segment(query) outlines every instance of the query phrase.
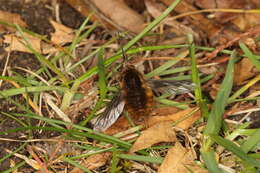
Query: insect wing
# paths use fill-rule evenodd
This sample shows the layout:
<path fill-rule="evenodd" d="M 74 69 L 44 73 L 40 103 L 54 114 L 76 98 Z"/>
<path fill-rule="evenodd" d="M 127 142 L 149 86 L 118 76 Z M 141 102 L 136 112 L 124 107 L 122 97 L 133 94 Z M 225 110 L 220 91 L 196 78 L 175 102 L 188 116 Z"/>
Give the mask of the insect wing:
<path fill-rule="evenodd" d="M 120 93 L 116 95 L 109 104 L 102 115 L 99 117 L 98 118 L 94 125 L 94 130 L 99 131 L 104 131 L 109 128 L 112 124 L 114 124 L 117 119 L 118 119 L 120 115 L 123 111 L 124 110 L 125 102 L 121 93 Z"/>
<path fill-rule="evenodd" d="M 157 92 L 165 93 L 165 92 L 176 95 L 179 94 L 189 93 L 191 91 L 195 88 L 195 84 L 190 81 L 182 81 L 164 80 L 158 80 L 150 79 L 149 81 L 148 79 L 148 83 L 153 90 Z"/>

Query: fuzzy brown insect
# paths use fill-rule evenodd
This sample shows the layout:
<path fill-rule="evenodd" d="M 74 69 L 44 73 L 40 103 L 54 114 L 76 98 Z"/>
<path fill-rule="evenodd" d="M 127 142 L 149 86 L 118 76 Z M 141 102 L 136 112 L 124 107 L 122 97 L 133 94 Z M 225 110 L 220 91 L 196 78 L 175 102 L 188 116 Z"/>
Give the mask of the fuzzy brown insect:
<path fill-rule="evenodd" d="M 123 98 L 125 102 L 126 111 L 130 114 L 129 115 L 135 120 L 139 120 L 135 123 L 138 123 L 138 121 L 142 121 L 143 117 L 147 116 L 151 113 L 153 106 L 153 93 L 151 88 L 144 77 L 134 66 L 130 65 L 127 65 L 122 73 L 120 85 L 121 87 Z M 133 118 L 133 117 L 137 117 L 138 118 Z"/>
<path fill-rule="evenodd" d="M 154 101 L 153 100 L 153 91 L 157 93 L 160 92 L 167 92 L 175 95 L 178 94 L 188 93 L 194 88 L 194 84 L 190 81 L 181 81 L 181 82 L 169 80 L 157 80 L 149 79 L 151 80 L 146 80 L 143 74 L 136 69 L 133 65 L 127 65 L 127 59 L 124 53 L 124 50 L 122 50 L 124 59 L 123 68 L 120 78 L 120 91 L 115 96 L 109 104 L 102 115 L 98 117 L 98 118 L 94 125 L 94 130 L 100 131 L 104 131 L 112 125 L 119 117 L 125 108 L 125 109 L 134 120 L 138 124 L 144 121 L 146 116 L 149 116 L 153 108 Z"/>
<path fill-rule="evenodd" d="M 143 74 L 136 69 L 133 65 L 126 65 L 123 70 L 121 74 L 120 81 L 120 91 L 115 96 L 109 104 L 102 115 L 98 118 L 94 125 L 94 130 L 100 131 L 104 131 L 112 125 L 119 117 L 125 108 L 125 109 L 134 120 L 138 120 L 134 123 L 140 123 L 137 121 L 143 122 L 145 116 L 149 116 L 153 108 L 153 92 L 167 92 L 173 94 L 181 94 L 190 92 L 194 88 L 194 84 L 190 81 L 181 81 L 181 82 L 169 80 L 152 80 L 154 79 L 146 80 Z"/>

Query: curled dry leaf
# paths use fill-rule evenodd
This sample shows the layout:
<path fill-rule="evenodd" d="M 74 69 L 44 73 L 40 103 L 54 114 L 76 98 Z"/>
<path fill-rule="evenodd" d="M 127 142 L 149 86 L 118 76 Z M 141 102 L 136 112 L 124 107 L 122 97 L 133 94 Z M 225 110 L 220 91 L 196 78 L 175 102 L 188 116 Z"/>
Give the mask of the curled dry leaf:
<path fill-rule="evenodd" d="M 161 116 L 153 116 L 148 119 L 148 126 L 153 126 L 155 124 L 162 122 L 170 121 L 172 123 L 177 121 L 181 121 L 175 125 L 175 126 L 183 129 L 187 129 L 188 128 L 196 121 L 200 118 L 200 111 L 198 111 L 195 110 L 199 108 L 190 108 L 185 110 L 177 112 L 177 113 L 175 112 L 167 115 Z M 186 116 L 192 113 L 194 111 L 196 111 L 196 112 L 182 121 L 180 120 Z"/>
<path fill-rule="evenodd" d="M 162 122 L 151 127 L 146 130 L 143 131 L 141 135 L 134 144 L 130 150 L 131 153 L 133 153 L 139 150 L 147 148 L 153 145 L 154 144 L 161 142 L 172 142 L 176 141 L 176 136 L 172 126 L 172 123 L 170 122 Z"/>
<path fill-rule="evenodd" d="M 194 161 L 195 157 L 193 153 L 192 154 L 192 150 L 184 148 L 179 142 L 176 142 L 175 146 L 169 150 L 163 162 L 159 168 L 158 171 L 158 173 L 190 173 L 190 169 L 191 170 L 195 173 L 208 173 L 208 171 L 199 167 L 200 166 L 195 165 Z"/>
<path fill-rule="evenodd" d="M 254 67 L 254 66 L 251 61 L 247 58 L 243 58 L 239 63 L 235 64 L 234 73 L 235 73 L 234 78 L 234 82 L 236 85 L 240 85 L 241 84 L 246 80 L 252 77 L 257 74 L 253 71 Z"/>
<path fill-rule="evenodd" d="M 109 152 L 103 152 L 105 153 L 101 153 L 93 155 L 87 158 L 86 162 L 85 160 L 83 167 L 84 166 L 89 169 L 92 170 L 96 168 L 98 168 L 106 164 L 106 163 L 111 157 L 111 153 Z"/>
<path fill-rule="evenodd" d="M 68 27 L 54 21 L 50 19 L 50 22 L 53 26 L 55 30 L 55 32 L 53 33 L 51 33 L 51 41 L 55 44 L 62 45 L 67 43 L 72 42 L 72 41 L 74 37 L 74 33 L 72 29 Z"/>
<path fill-rule="evenodd" d="M 31 50 L 28 49 L 26 45 L 28 45 L 27 44 L 22 37 L 20 37 L 14 34 L 6 34 L 8 35 L 4 35 L 4 43 L 10 44 L 6 47 L 5 46 L 5 51 L 9 52 L 14 51 L 18 51 L 23 52 L 32 53 Z M 34 50 L 38 52 L 41 52 L 41 39 L 28 34 L 27 33 L 23 33 L 24 36 L 28 41 Z"/>
<path fill-rule="evenodd" d="M 12 24 L 16 24 L 22 27 L 26 27 L 27 25 L 21 18 L 21 16 L 19 14 L 11 13 L 5 11 L 1 11 L 0 9 L 0 21 L 2 21 Z M 11 27 L 8 27 L 1 25 L 0 26 L 0 31 L 5 30 L 13 31 L 15 30 Z"/>

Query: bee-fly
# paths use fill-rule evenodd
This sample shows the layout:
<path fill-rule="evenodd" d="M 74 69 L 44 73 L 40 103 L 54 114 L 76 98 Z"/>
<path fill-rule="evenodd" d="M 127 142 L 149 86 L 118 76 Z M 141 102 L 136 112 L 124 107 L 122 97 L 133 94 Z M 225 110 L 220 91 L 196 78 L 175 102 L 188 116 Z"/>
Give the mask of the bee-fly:
<path fill-rule="evenodd" d="M 169 92 L 172 94 L 181 94 L 190 92 L 194 88 L 194 84 L 189 81 L 185 81 L 179 82 L 168 80 L 146 80 L 143 74 L 136 69 L 133 65 L 124 65 L 122 73 L 120 79 L 120 90 L 112 100 L 107 107 L 104 112 L 96 121 L 94 125 L 94 130 L 100 131 L 104 131 L 112 125 L 119 117 L 125 108 L 129 115 L 133 117 L 134 116 L 136 121 L 138 116 L 140 121 L 144 121 L 141 119 L 145 116 L 147 116 L 151 113 L 153 106 L 153 91 L 160 92 Z"/>

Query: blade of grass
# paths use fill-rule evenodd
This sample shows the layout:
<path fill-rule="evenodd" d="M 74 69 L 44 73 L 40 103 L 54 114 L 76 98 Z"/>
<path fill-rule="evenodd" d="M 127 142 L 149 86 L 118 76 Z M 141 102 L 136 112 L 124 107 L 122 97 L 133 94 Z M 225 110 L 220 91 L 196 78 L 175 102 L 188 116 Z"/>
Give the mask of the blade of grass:
<path fill-rule="evenodd" d="M 195 54 L 195 43 L 194 45 L 192 34 L 191 36 L 189 33 L 188 38 L 190 45 L 189 49 L 191 60 L 191 67 L 192 75 L 191 73 L 192 80 L 196 87 L 195 88 L 195 96 L 197 104 L 200 107 L 202 114 L 203 117 L 208 117 L 208 109 L 204 99 L 203 100 L 202 94 L 201 83 L 197 66 L 197 62 Z"/>
<path fill-rule="evenodd" d="M 217 143 L 233 153 L 241 159 L 246 162 L 256 167 L 260 168 L 260 161 L 258 161 L 250 157 L 239 147 L 232 142 L 219 136 L 215 135 L 210 135 L 211 139 L 213 140 Z"/>
<path fill-rule="evenodd" d="M 244 43 L 240 42 L 239 45 L 240 47 L 243 51 L 245 56 L 250 60 L 251 60 L 251 62 L 255 65 L 258 70 L 260 70 L 260 62 L 253 54 L 247 47 Z"/>
<path fill-rule="evenodd" d="M 228 99 L 228 103 L 234 102 L 234 100 L 247 90 L 249 88 L 257 82 L 260 81 L 260 75 L 257 75 L 256 77 L 252 79 L 248 82 L 242 87 L 238 90 Z"/>
<path fill-rule="evenodd" d="M 147 79 L 148 78 L 151 78 L 153 76 L 158 75 L 167 69 L 171 67 L 175 64 L 181 60 L 181 59 L 177 60 L 170 60 L 165 63 L 159 67 L 157 68 L 145 75 Z M 176 57 L 180 58 L 184 58 L 187 54 L 186 50 L 185 52 L 183 52 L 176 56 Z"/>
<path fill-rule="evenodd" d="M 59 77 L 63 82 L 65 85 L 68 81 L 68 80 L 60 70 L 51 62 L 43 56 L 40 53 L 33 49 L 32 45 L 31 44 L 28 39 L 23 33 L 22 29 L 18 26 L 20 25 L 16 25 L 17 30 L 18 30 L 25 42 L 24 44 L 35 56 L 39 61 L 41 63 L 46 66 L 59 76 Z"/>
<path fill-rule="evenodd" d="M 209 149 L 208 151 L 201 151 L 201 155 L 203 160 L 205 161 L 205 165 L 206 165 L 208 170 L 212 173 L 225 173 L 224 171 L 219 168 L 217 163 L 216 161 L 215 154 L 213 150 Z"/>
<path fill-rule="evenodd" d="M 143 156 L 137 155 L 123 154 L 119 154 L 118 157 L 124 159 L 139 161 L 143 162 L 147 162 L 151 163 L 160 164 L 163 162 L 163 158 L 159 157 Z"/>
<path fill-rule="evenodd" d="M 103 103 L 103 101 L 106 97 L 107 89 L 105 69 L 103 57 L 104 55 L 104 49 L 100 49 L 100 51 L 98 57 L 98 65 L 97 63 L 99 79 L 98 83 L 99 89 L 99 95 L 100 97 L 94 108 L 84 121 L 83 120 L 80 124 L 83 126 L 85 126 L 95 115 L 96 111 L 100 109 L 102 107 Z"/>
<path fill-rule="evenodd" d="M 93 173 L 93 172 L 81 165 L 77 162 L 66 157 L 62 158 L 62 160 L 66 162 L 67 162 L 75 167 L 76 167 L 87 173 Z"/>
<path fill-rule="evenodd" d="M 37 92 L 48 91 L 52 91 L 54 90 L 63 92 L 63 93 L 67 91 L 68 89 L 64 87 L 54 86 L 36 86 L 34 87 L 27 87 L 17 88 L 9 89 L 1 91 L 0 92 L 0 99 L 6 97 L 8 97 L 20 94 L 31 92 Z"/>
<path fill-rule="evenodd" d="M 123 48 L 126 51 L 131 47 L 143 37 L 150 31 L 160 23 L 163 19 L 167 17 L 170 13 L 177 5 L 182 0 L 175 0 L 163 13 L 152 22 L 141 32 L 125 45 Z M 80 85 L 77 83 L 80 83 L 84 81 L 91 76 L 97 72 L 97 67 L 93 67 L 84 74 L 77 79 L 76 85 Z M 122 56 L 119 55 L 122 55 L 122 51 L 121 50 L 116 53 L 117 56 L 114 56 L 110 58 L 105 61 L 105 66 L 109 66 L 109 65 L 117 60 Z"/>
<path fill-rule="evenodd" d="M 204 132 L 205 135 L 214 134 L 218 134 L 222 124 L 222 118 L 225 108 L 226 107 L 229 95 L 231 92 L 233 84 L 234 69 L 234 65 L 236 53 L 234 51 L 230 58 L 224 80 L 223 81 L 220 87 L 220 90 L 218 91 L 216 99 L 213 105 L 212 110 L 210 113 L 208 121 L 205 129 Z"/>
<path fill-rule="evenodd" d="M 256 144 L 260 142 L 260 129 L 257 129 L 253 134 L 248 137 L 248 139 L 246 139 L 244 143 L 241 145 L 241 149 L 246 153 L 250 151 Z"/>
<path fill-rule="evenodd" d="M 217 162 L 214 155 L 214 151 L 211 148 L 212 143 L 213 145 L 213 141 L 209 138 L 207 137 L 211 134 L 218 134 L 222 125 L 222 118 L 224 111 L 226 104 L 227 106 L 227 101 L 233 85 L 234 65 L 235 61 L 235 57 L 236 53 L 234 51 L 230 58 L 224 80 L 223 81 L 218 92 L 216 99 L 214 103 L 208 119 L 207 124 L 204 131 L 204 136 L 205 136 L 201 150 L 202 157 L 205 162 L 206 166 L 209 170 L 210 171 L 214 173 L 218 173 L 221 171 L 218 167 Z"/>
<path fill-rule="evenodd" d="M 39 120 L 44 121 L 49 124 L 54 124 L 61 125 L 70 126 L 74 128 L 73 131 L 71 128 L 70 130 L 59 128 L 55 128 L 51 127 L 47 128 L 41 127 L 26 127 L 20 128 L 20 130 L 31 129 L 40 129 L 49 130 L 58 131 L 66 133 L 69 133 L 74 135 L 78 135 L 91 138 L 109 143 L 112 143 L 122 147 L 126 149 L 129 149 L 131 146 L 131 144 L 127 142 L 123 141 L 112 136 L 106 135 L 95 131 L 91 129 L 70 123 L 64 122 L 65 121 L 56 120 L 40 116 L 39 116 L 36 114 L 14 114 L 17 116 L 21 116 Z M 0 132 L 0 134 L 4 134 L 4 132 Z M 80 132 L 80 131 L 84 131 L 85 132 Z"/>

